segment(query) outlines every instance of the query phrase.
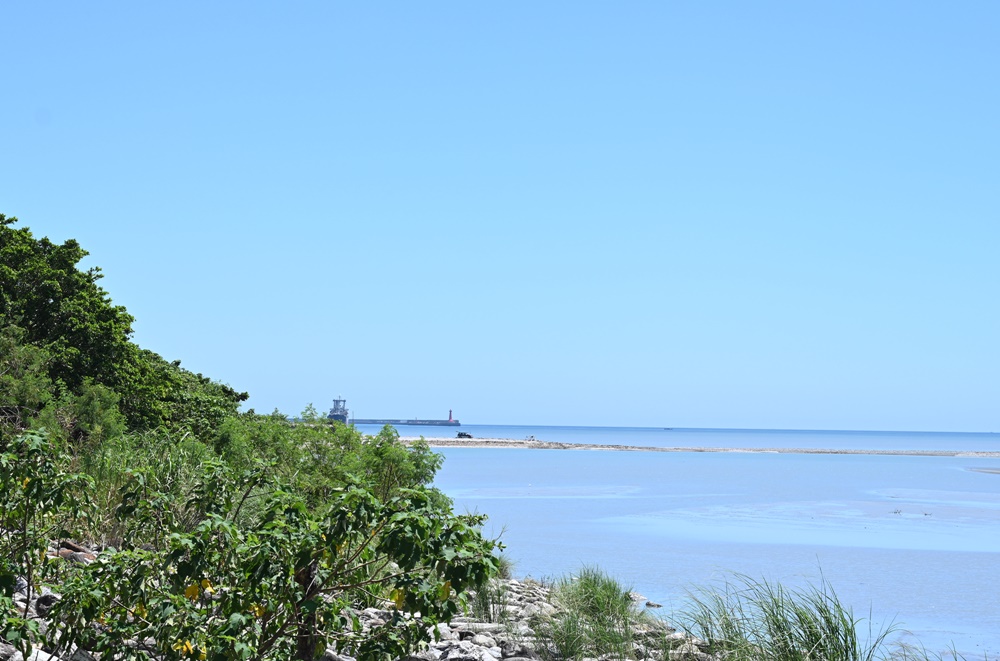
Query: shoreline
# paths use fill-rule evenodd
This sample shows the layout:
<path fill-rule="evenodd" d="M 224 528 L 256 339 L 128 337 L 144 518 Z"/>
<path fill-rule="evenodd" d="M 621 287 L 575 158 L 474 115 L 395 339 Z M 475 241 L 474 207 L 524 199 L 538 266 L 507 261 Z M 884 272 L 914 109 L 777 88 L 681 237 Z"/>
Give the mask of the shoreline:
<path fill-rule="evenodd" d="M 740 448 L 718 447 L 659 447 L 607 444 L 573 443 L 547 441 L 534 439 L 482 438 L 467 439 L 407 436 L 399 439 L 405 443 L 411 443 L 422 438 L 431 447 L 499 448 L 520 449 L 573 450 L 645 452 L 738 453 L 801 454 L 909 456 L 987 458 L 1000 458 L 1000 451 L 930 450 L 886 450 L 864 449 L 802 448 Z"/>

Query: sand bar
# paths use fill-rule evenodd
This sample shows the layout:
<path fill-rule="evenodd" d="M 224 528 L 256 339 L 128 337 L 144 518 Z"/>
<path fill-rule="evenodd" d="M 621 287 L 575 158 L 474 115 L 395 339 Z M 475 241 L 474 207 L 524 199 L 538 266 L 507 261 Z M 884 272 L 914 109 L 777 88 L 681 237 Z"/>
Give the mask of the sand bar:
<path fill-rule="evenodd" d="M 655 447 L 609 444 L 569 443 L 529 439 L 478 438 L 468 439 L 423 437 L 425 441 L 432 447 L 505 448 L 573 450 L 589 450 L 643 452 L 689 452 L 712 453 L 761 453 L 794 454 L 865 455 L 949 457 L 967 457 L 1000 458 L 1000 451 L 926 450 L 833 449 L 827 448 L 740 448 L 694 447 Z M 402 442 L 419 441 L 419 437 L 401 437 Z"/>

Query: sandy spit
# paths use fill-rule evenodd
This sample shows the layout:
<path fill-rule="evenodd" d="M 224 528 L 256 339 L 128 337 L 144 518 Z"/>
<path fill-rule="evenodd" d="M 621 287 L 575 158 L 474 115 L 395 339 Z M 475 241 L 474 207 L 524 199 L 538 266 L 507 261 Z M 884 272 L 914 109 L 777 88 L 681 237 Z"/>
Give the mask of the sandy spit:
<path fill-rule="evenodd" d="M 568 443 L 539 440 L 527 440 L 492 438 L 479 438 L 467 439 L 423 437 L 430 447 L 506 448 L 576 450 L 625 451 L 634 452 L 690 452 L 713 453 L 763 453 L 798 454 L 865 455 L 1000 458 L 1000 452 L 933 450 L 881 450 L 857 449 L 791 448 L 716 448 L 694 447 L 654 447 L 608 444 Z M 401 441 L 408 442 L 418 441 L 420 437 L 402 437 Z"/>

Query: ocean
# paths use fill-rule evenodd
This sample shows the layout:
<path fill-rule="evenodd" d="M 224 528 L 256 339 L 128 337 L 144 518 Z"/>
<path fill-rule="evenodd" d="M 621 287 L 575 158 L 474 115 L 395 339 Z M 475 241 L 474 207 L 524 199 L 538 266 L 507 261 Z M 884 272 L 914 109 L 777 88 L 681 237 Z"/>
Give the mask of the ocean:
<path fill-rule="evenodd" d="M 857 616 L 872 620 L 877 628 L 892 623 L 902 630 L 894 638 L 938 652 L 954 648 L 970 659 L 1000 659 L 1000 592 L 995 581 L 1000 570 L 1000 457 L 781 454 L 764 452 L 672 453 L 447 447 L 439 450 L 446 458 L 434 484 L 454 499 L 456 510 L 488 514 L 487 533 L 500 536 L 517 575 L 549 579 L 570 575 L 582 565 L 596 565 L 663 607 L 658 613 L 668 621 L 689 602 L 689 595 L 701 588 L 719 586 L 741 574 L 794 587 L 827 583 Z M 463 425 L 460 429 L 478 438 L 502 438 L 657 447 L 724 448 L 816 448 L 901 451 L 1000 452 L 999 434 L 499 426 Z M 455 437 L 455 427 L 399 427 L 402 436 Z"/>

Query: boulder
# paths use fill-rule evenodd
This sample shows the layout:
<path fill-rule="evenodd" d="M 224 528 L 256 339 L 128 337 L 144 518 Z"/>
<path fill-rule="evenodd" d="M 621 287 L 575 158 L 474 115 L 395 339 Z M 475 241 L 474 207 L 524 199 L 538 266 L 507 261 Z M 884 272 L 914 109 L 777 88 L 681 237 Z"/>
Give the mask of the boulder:
<path fill-rule="evenodd" d="M 472 643 L 480 647 L 491 648 L 496 646 L 496 642 L 493 637 L 487 634 L 481 634 L 481 633 L 473 636 L 471 640 Z"/>
<path fill-rule="evenodd" d="M 400 661 L 436 661 L 441 658 L 441 652 L 433 649 L 422 651 L 402 658 Z"/>
<path fill-rule="evenodd" d="M 476 633 L 494 633 L 502 631 L 503 625 L 497 623 L 475 622 L 467 622 L 465 628 L 469 631 Z"/>
<path fill-rule="evenodd" d="M 487 649 L 475 645 L 469 641 L 462 641 L 449 647 L 444 653 L 441 658 L 442 660 L 453 661 L 494 661 L 498 657 L 493 656 Z"/>
<path fill-rule="evenodd" d="M 448 623 L 439 623 L 435 628 L 437 632 L 437 636 L 438 640 L 459 640 L 459 635 Z"/>
<path fill-rule="evenodd" d="M 34 604 L 35 610 L 40 617 L 46 617 L 51 609 L 59 599 L 57 595 L 49 592 L 38 597 Z"/>
<path fill-rule="evenodd" d="M 339 654 L 334 648 L 328 648 L 322 657 L 321 656 L 322 661 L 357 661 L 354 657 Z"/>
<path fill-rule="evenodd" d="M 714 661 L 714 657 L 702 651 L 698 646 L 691 642 L 686 642 L 679 647 L 669 652 L 670 661 Z"/>
<path fill-rule="evenodd" d="M 13 661 L 16 657 L 24 659 L 21 654 L 12 646 L 4 642 L 0 642 L 0 661 Z"/>
<path fill-rule="evenodd" d="M 539 659 L 540 656 L 531 645 L 521 642 L 507 640 L 503 642 L 501 647 L 502 655 L 505 659 Z"/>

